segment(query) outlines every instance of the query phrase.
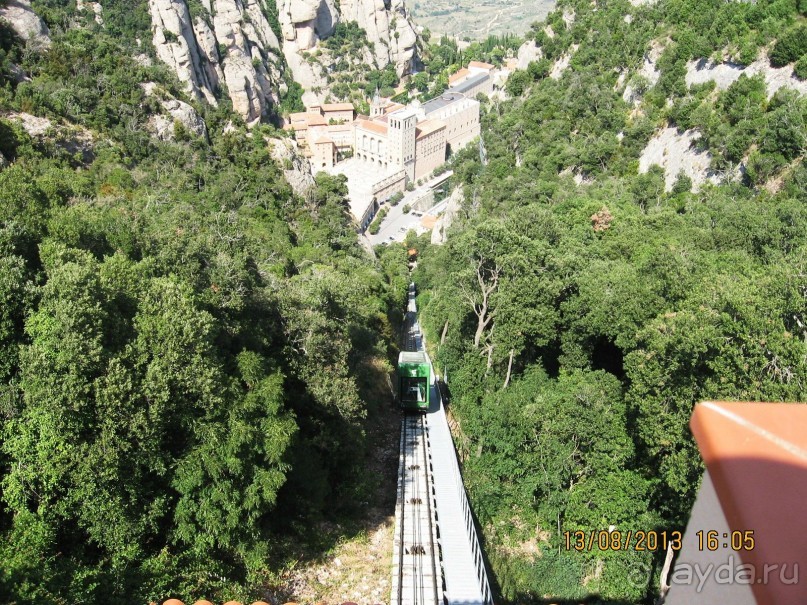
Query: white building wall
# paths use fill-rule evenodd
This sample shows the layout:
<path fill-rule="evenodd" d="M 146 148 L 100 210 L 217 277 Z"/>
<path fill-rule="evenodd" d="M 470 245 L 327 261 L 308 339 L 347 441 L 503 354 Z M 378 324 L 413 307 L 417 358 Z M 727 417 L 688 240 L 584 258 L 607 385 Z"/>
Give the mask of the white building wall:
<path fill-rule="evenodd" d="M 355 130 L 355 135 L 354 156 L 378 166 L 385 169 L 389 165 L 388 148 L 388 137 L 374 131 L 357 126 Z"/>
<path fill-rule="evenodd" d="M 416 157 L 414 179 L 418 180 L 429 174 L 445 162 L 446 150 L 446 129 L 442 128 L 417 140 L 416 147 Z"/>
<path fill-rule="evenodd" d="M 481 132 L 479 117 L 480 105 L 476 100 L 466 98 L 457 101 L 429 114 L 429 119 L 438 119 L 446 122 L 446 140 L 452 151 L 455 152 L 462 148 L 475 138 L 479 136 Z"/>

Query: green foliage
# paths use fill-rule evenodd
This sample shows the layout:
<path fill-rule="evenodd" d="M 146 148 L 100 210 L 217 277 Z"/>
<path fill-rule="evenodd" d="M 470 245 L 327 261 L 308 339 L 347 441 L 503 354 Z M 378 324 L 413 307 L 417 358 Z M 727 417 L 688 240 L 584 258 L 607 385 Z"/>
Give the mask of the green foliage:
<path fill-rule="evenodd" d="M 510 76 L 507 81 L 506 88 L 508 95 L 515 97 L 520 97 L 525 91 L 531 80 L 530 74 L 524 70 L 515 70 Z"/>
<path fill-rule="evenodd" d="M 795 63 L 794 68 L 794 74 L 802 80 L 807 80 L 807 55 L 805 55 Z"/>
<path fill-rule="evenodd" d="M 386 217 L 388 213 L 388 208 L 382 208 L 377 214 L 375 218 L 368 229 L 371 234 L 376 235 L 380 230 L 381 224 Z"/>
<path fill-rule="evenodd" d="M 624 7 L 568 2 L 547 17 L 555 35 L 550 39 L 541 23 L 532 30 L 549 63 L 570 52 L 571 63 L 558 80 L 546 77 L 547 62 L 513 74 L 508 83 L 512 99 L 492 106 L 482 119 L 487 162 L 483 165 L 474 146 L 453 155 L 454 181 L 463 187 L 465 201 L 444 247 L 421 246 L 414 276 L 421 300 L 421 323 L 434 347 L 435 366 L 447 369 L 469 495 L 484 532 L 487 550 L 505 602 L 609 600 L 628 603 L 653 602 L 663 553 L 565 552 L 564 530 L 657 527 L 683 530 L 702 474 L 700 459 L 687 425 L 695 402 L 707 399 L 803 401 L 807 395 L 804 373 L 804 305 L 795 289 L 807 246 L 804 202 L 805 99 L 783 89 L 770 99 L 763 77 L 742 77 L 722 92 L 712 83 L 687 87 L 686 62 L 734 49 L 749 58 L 783 31 L 796 30 L 794 2 L 722 3 L 673 0 L 635 10 L 629 27 L 624 21 Z M 744 182 L 700 186 L 683 172 L 673 179 L 656 165 L 638 174 L 639 158 L 653 132 L 668 124 L 701 133 L 697 148 L 712 153 L 714 173 L 729 175 L 744 167 Z M 660 79 L 654 88 L 634 77 L 652 41 L 670 39 L 659 61 Z M 639 109 L 623 102 L 619 73 L 627 73 Z M 567 28 L 562 9 L 575 8 L 575 22 Z M 576 186 L 572 176 L 588 178 Z"/>
<path fill-rule="evenodd" d="M 32 140 L 17 123 L 0 119 L 0 152 L 12 164 L 0 170 L 0 288 L 4 302 L 0 317 L 0 558 L 0 592 L 13 602 L 115 603 L 160 601 L 169 596 L 250 599 L 291 553 L 285 545 L 300 539 L 290 527 L 355 512 L 331 504 L 358 489 L 365 452 L 365 422 L 376 400 L 377 368 L 384 363 L 392 337 L 389 321 L 405 290 L 401 275 L 370 260 L 359 245 L 347 204 L 345 179 L 320 174 L 306 198 L 295 196 L 269 152 L 270 126 L 221 132 L 228 122 L 239 123 L 222 99 L 219 109 L 201 108 L 210 132 L 209 140 L 192 137 L 180 126 L 172 143 L 159 142 L 145 129 L 151 116 L 161 111 L 158 99 L 144 94 L 141 82 L 158 82 L 157 93 L 183 98 L 179 83 L 162 67 L 143 67 L 131 60 L 134 38 L 148 39 L 150 20 L 139 30 L 144 3 L 104 3 L 104 18 L 118 38 L 93 26 L 64 28 L 76 9 L 44 0 L 37 4 L 50 23 L 53 41 L 48 54 L 22 53 L 17 38 L 0 38 L 6 60 L 19 61 L 31 80 L 3 89 L 10 108 L 50 118 L 54 128 Z M 299 107 L 301 88 L 292 85 L 283 101 L 290 110 Z"/>
<path fill-rule="evenodd" d="M 800 24 L 781 35 L 776 42 L 770 54 L 770 62 L 775 67 L 780 67 L 799 60 L 807 55 L 807 25 Z"/>

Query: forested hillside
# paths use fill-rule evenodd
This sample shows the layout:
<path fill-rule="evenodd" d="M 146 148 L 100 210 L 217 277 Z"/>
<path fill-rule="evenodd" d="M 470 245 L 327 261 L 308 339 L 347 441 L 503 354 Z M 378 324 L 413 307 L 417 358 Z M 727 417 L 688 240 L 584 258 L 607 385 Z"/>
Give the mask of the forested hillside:
<path fill-rule="evenodd" d="M 807 105 L 796 76 L 774 89 L 767 71 L 741 75 L 732 82 L 687 83 L 701 58 L 734 70 L 756 62 L 767 69 L 792 68 L 801 77 L 807 57 L 806 4 L 792 0 L 741 2 L 662 0 L 656 3 L 566 1 L 531 33 L 544 57 L 509 78 L 510 100 L 486 105 L 483 134 L 486 157 L 472 147 L 455 156 L 452 168 L 464 189 L 464 204 L 444 247 L 421 242 L 416 278 L 423 318 L 440 372 L 447 371 L 469 493 L 483 531 L 494 575 L 507 603 L 546 603 L 564 599 L 611 603 L 654 602 L 663 552 L 568 551 L 563 532 L 579 530 L 684 530 L 703 469 L 687 425 L 694 402 L 706 399 L 806 401 L 807 393 L 807 169 L 804 165 Z M 707 170 L 669 175 L 642 159 L 651 140 L 666 131 L 692 134 L 693 147 L 684 151 L 707 163 Z"/>
<path fill-rule="evenodd" d="M 346 206 L 344 181 L 320 176 L 306 195 L 295 195 L 269 150 L 282 133 L 267 125 L 248 130 L 224 102 L 215 111 L 186 99 L 173 75 L 156 63 L 137 59 L 137 37 L 147 40 L 149 24 L 125 2 L 104 2 L 105 28 L 94 27 L 92 15 L 45 0 L 33 3 L 50 27 L 49 40 L 23 42 L 6 23 L 0 22 L 0 447 L 0 603 L 147 603 L 168 597 L 255 600 L 274 579 L 280 565 L 310 539 L 327 548 L 316 524 L 325 517 L 362 514 L 354 505 L 371 486 L 358 470 L 365 467 L 365 425 L 384 393 L 391 310 L 402 308 L 405 280 L 390 288 L 385 271 L 360 247 Z M 153 121 L 166 118 L 163 102 L 201 115 L 207 123 L 194 132 L 178 119 L 158 138 Z"/>

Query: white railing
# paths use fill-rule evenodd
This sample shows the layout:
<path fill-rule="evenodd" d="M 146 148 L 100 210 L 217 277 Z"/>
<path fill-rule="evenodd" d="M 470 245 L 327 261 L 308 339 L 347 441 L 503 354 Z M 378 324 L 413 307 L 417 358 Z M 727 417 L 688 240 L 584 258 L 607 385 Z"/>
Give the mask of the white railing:
<path fill-rule="evenodd" d="M 477 579 L 484 601 L 484 605 L 493 605 L 493 599 L 475 524 L 462 477 L 459 461 L 458 453 L 452 437 L 453 455 L 450 459 L 457 496 L 461 504 L 465 529 L 472 551 Z M 438 422 L 443 422 L 450 434 L 442 395 L 439 388 L 435 388 L 440 406 L 440 411 L 432 416 L 440 417 Z M 427 353 L 432 375 L 436 381 L 438 377 Z M 426 350 L 425 335 L 421 333 L 423 350 Z M 447 597 L 444 593 L 444 602 L 448 605 Z"/>
<path fill-rule="evenodd" d="M 465 529 L 472 551 L 477 577 L 485 605 L 492 605 L 493 599 L 476 528 L 459 466 L 456 445 L 451 459 L 454 470 L 455 488 L 462 507 Z M 436 388 L 442 411 L 442 393 Z M 441 413 L 442 421 L 447 424 L 447 419 L 444 413 Z"/>

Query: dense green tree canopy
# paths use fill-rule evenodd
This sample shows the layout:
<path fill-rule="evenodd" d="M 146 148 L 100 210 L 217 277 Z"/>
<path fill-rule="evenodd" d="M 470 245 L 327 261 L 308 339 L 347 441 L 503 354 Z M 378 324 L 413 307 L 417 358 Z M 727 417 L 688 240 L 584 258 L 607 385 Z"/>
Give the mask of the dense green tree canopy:
<path fill-rule="evenodd" d="M 532 31 L 544 58 L 512 76 L 506 87 L 511 99 L 490 104 L 482 122 L 487 159 L 483 165 L 475 145 L 453 157 L 454 181 L 464 189 L 464 203 L 443 247 L 422 244 L 416 278 L 428 341 L 433 343 L 437 367 L 447 374 L 471 499 L 479 518 L 496 578 L 506 601 L 520 603 L 591 597 L 593 602 L 654 602 L 664 552 L 567 552 L 564 532 L 579 530 L 684 530 L 703 468 L 688 425 L 694 403 L 706 399 L 804 401 L 807 397 L 807 304 L 803 295 L 807 224 L 804 166 L 807 100 L 786 87 L 769 96 L 763 76 L 741 77 L 722 92 L 712 83 L 688 87 L 684 79 L 688 60 L 720 56 L 746 62 L 755 60 L 761 47 L 772 42 L 789 64 L 799 59 L 803 12 L 794 0 L 736 3 L 669 0 L 637 8 L 626 3 L 564 2 Z M 714 173 L 739 176 L 721 185 L 695 185 L 684 172 L 668 188 L 663 168 L 653 167 L 639 175 L 639 156 L 655 130 L 668 126 L 699 131 L 698 149 L 709 152 Z M 661 76 L 654 87 L 634 76 L 654 41 L 665 47 L 658 64 Z M 558 78 L 546 77 L 553 63 L 566 54 L 570 65 Z M 624 84 L 634 87 L 636 103 L 623 100 Z"/>

